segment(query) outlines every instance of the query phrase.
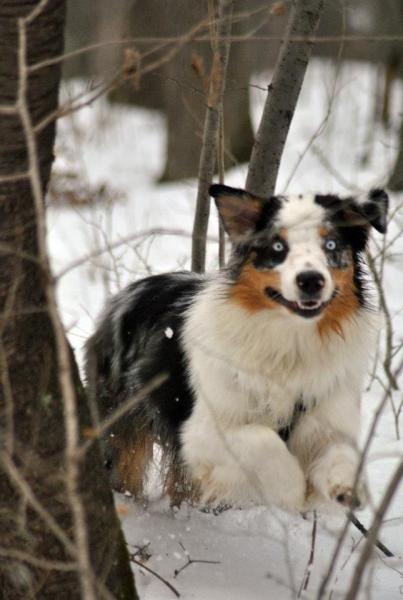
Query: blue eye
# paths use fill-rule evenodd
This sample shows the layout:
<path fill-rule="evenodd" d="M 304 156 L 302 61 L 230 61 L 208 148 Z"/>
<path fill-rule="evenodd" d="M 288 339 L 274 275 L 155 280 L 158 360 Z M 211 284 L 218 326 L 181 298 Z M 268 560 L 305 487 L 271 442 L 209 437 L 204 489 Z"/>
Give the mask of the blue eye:
<path fill-rule="evenodd" d="M 337 244 L 335 240 L 333 239 L 327 239 L 325 243 L 325 248 L 326 250 L 331 252 L 336 250 L 337 246 Z"/>
<path fill-rule="evenodd" d="M 272 249 L 276 252 L 282 252 L 285 250 L 285 246 L 284 243 L 279 240 L 276 240 L 272 245 Z"/>

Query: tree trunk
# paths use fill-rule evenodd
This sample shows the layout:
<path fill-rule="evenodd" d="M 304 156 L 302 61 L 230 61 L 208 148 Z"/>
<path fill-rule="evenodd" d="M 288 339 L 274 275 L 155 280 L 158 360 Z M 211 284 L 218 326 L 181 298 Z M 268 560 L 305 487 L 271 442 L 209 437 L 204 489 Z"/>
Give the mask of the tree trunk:
<path fill-rule="evenodd" d="M 48 291 L 51 287 L 47 258 L 43 256 L 42 224 L 37 201 L 45 192 L 53 159 L 54 122 L 32 136 L 26 135 L 43 117 L 56 110 L 60 75 L 59 65 L 44 67 L 24 77 L 26 62 L 31 65 L 58 55 L 63 51 L 64 0 L 1 0 L 0 7 L 0 354 L 0 596 L 3 600 L 33 597 L 54 599 L 103 598 L 133 599 L 137 598 L 125 545 L 96 442 L 78 464 L 78 492 L 74 500 L 83 508 L 86 527 L 77 529 L 77 509 L 68 488 L 67 475 L 71 466 L 66 459 L 67 414 L 62 391 L 61 357 L 56 336 L 55 321 L 51 317 Z M 68 366 L 73 383 L 73 406 L 78 410 L 79 434 L 90 430 L 89 408 L 81 386 L 72 354 L 63 338 L 67 350 Z M 85 549 L 89 557 L 87 569 L 83 569 Z"/>
<path fill-rule="evenodd" d="M 399 149 L 393 170 L 389 180 L 388 186 L 391 190 L 396 191 L 403 191 L 403 118 L 400 126 L 399 143 Z"/>
<path fill-rule="evenodd" d="M 403 118 L 402 118 L 399 137 L 399 148 L 394 167 L 389 180 L 388 187 L 394 191 L 403 191 Z M 397 62 L 396 66 L 400 78 L 403 78 L 402 44 L 401 44 L 391 49 L 390 53 L 393 53 Z M 401 33 L 403 33 L 403 5 L 400 3 L 396 20 L 399 24 Z M 402 106 L 403 108 L 403 100 L 401 100 Z M 396 85 L 395 81 L 394 85 Z"/>
<path fill-rule="evenodd" d="M 308 41 L 292 42 L 289 37 L 311 37 L 315 34 L 324 5 L 324 0 L 294 0 L 284 41 L 278 57 L 272 82 L 269 86 L 267 99 L 253 149 L 246 184 L 246 188 L 254 194 L 267 197 L 273 194 L 282 154 L 301 88 L 312 49 L 312 42 Z"/>

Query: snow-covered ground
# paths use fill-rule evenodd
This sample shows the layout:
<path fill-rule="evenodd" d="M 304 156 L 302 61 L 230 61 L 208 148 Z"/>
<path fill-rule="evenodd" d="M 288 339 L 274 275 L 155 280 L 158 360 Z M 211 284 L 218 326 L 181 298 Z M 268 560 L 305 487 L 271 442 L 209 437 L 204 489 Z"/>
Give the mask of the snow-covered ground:
<path fill-rule="evenodd" d="M 49 244 L 54 273 L 59 276 L 58 295 L 63 318 L 79 362 L 82 357 L 82 347 L 107 296 L 124 286 L 128 282 L 148 274 L 189 267 L 190 238 L 197 181 L 159 185 L 155 182 L 163 167 L 165 131 L 163 118 L 155 112 L 111 106 L 104 99 L 59 122 L 55 174 L 73 172 L 84 189 L 98 191 L 105 201 L 90 205 L 78 206 L 52 204 L 48 210 Z M 220 600 L 315 598 L 344 521 L 343 514 L 319 514 L 312 570 L 307 590 L 300 591 L 311 550 L 313 515 L 295 516 L 271 507 L 259 506 L 228 510 L 216 516 L 183 506 L 177 513 L 170 510 L 165 499 L 152 501 L 146 509 L 135 505 L 130 497 L 115 497 L 128 542 L 133 550 L 148 545 L 139 558 L 175 587 L 183 599 Z M 395 156 L 402 90 L 397 89 L 393 99 L 391 127 L 387 131 L 373 122 L 376 69 L 360 64 L 345 64 L 339 71 L 329 62 L 313 61 L 307 75 L 281 166 L 277 191 L 358 193 L 385 184 Z M 397 557 L 385 558 L 378 550 L 365 578 L 360 597 L 390 600 L 403 596 L 403 486 L 399 487 L 379 536 Z M 368 461 L 371 503 L 358 517 L 368 525 L 398 461 L 403 455 L 403 442 L 398 440 L 392 408 L 389 401 L 377 427 Z M 402 342 L 403 286 L 402 243 L 399 239 L 389 246 L 384 278 L 386 298 L 391 311 L 396 345 Z M 343 598 L 363 543 L 361 534 L 351 526 L 325 598 Z M 363 398 L 363 440 L 384 392 L 386 379 L 379 360 L 376 375 Z M 155 576 L 136 566 L 136 580 L 141 600 L 161 600 L 175 597 L 173 591 Z M 217 218 L 212 211 L 208 263 L 211 270 L 217 266 Z M 225 175 L 227 184 L 243 186 L 246 174 L 245 164 Z M 256 124 L 265 98 L 264 91 L 252 86 L 253 114 Z M 403 227 L 403 209 L 397 210 L 387 238 L 392 242 Z M 391 197 L 392 213 L 403 202 L 403 197 L 396 194 Z M 268 77 L 252 83 L 267 87 Z M 397 406 L 403 397 L 396 391 L 393 398 Z M 175 575 L 191 559 L 196 561 Z M 399 426 L 403 435 L 403 415 Z"/>

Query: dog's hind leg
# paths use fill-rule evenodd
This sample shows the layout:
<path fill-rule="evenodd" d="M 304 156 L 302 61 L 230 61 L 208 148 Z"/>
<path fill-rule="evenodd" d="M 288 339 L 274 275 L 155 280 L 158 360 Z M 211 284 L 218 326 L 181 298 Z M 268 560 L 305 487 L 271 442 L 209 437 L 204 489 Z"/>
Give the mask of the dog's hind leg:
<path fill-rule="evenodd" d="M 180 507 L 182 502 L 186 502 L 190 504 L 194 504 L 198 501 L 200 492 L 197 483 L 191 479 L 188 470 L 178 455 L 176 454 L 173 456 L 169 456 L 167 460 L 167 464 L 165 468 L 164 491 L 169 497 L 171 507 Z"/>
<path fill-rule="evenodd" d="M 123 492 L 128 491 L 138 500 L 144 501 L 145 496 L 145 487 L 148 469 L 153 459 L 153 448 L 154 442 L 153 437 L 148 430 L 144 429 L 136 432 L 134 437 L 128 440 L 116 440 L 114 451 L 116 458 L 116 463 L 113 467 L 112 482 L 113 487 L 119 491 Z"/>

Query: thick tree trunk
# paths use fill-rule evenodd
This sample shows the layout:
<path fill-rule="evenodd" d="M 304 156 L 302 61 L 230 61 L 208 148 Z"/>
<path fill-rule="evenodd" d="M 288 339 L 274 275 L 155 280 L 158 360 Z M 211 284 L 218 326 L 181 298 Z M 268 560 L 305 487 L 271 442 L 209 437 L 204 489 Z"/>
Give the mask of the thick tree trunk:
<path fill-rule="evenodd" d="M 60 359 L 53 321 L 49 313 L 49 276 L 47 260 L 43 260 L 41 231 L 36 201 L 45 192 L 53 159 L 54 123 L 33 135 L 27 148 L 27 126 L 38 124 L 43 117 L 56 110 L 60 73 L 58 65 L 31 72 L 24 87 L 25 58 L 30 65 L 62 53 L 65 12 L 64 0 L 2 0 L 0 6 L 0 352 L 0 598 L 16 600 L 26 598 L 72 599 L 84 597 L 83 578 L 88 582 L 95 598 L 111 597 L 127 600 L 136 598 L 127 552 L 96 443 L 79 464 L 79 493 L 76 499 L 84 508 L 86 531 L 79 531 L 65 478 L 70 468 L 66 461 L 66 406 L 62 401 L 59 367 Z M 86 399 L 80 384 L 73 356 L 70 351 L 70 369 L 75 388 L 73 402 L 77 404 L 80 432 L 91 426 Z M 86 533 L 89 564 L 87 572 L 83 573 L 82 549 Z M 32 154 L 36 150 L 39 175 L 37 190 L 34 185 Z M 29 21 L 25 21 L 35 8 L 38 14 Z"/>
<path fill-rule="evenodd" d="M 289 37 L 311 37 L 315 34 L 324 5 L 324 0 L 294 0 L 284 41 L 277 60 L 272 82 L 269 86 L 267 99 L 253 149 L 246 183 L 246 187 L 250 192 L 262 196 L 269 196 L 273 194 L 282 154 L 301 88 L 312 49 L 312 41 L 291 42 Z"/>

